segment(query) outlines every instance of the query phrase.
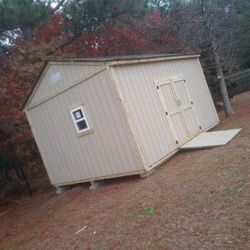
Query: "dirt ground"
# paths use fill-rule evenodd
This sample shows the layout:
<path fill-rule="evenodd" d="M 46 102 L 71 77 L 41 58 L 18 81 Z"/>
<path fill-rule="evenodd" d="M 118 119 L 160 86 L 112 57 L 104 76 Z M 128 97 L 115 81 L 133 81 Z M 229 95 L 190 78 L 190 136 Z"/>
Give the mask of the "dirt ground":
<path fill-rule="evenodd" d="M 144 179 L 137 177 L 122 178 L 106 181 L 103 187 L 95 191 L 88 190 L 87 186 L 78 186 L 61 195 L 55 195 L 54 189 L 50 188 L 37 191 L 33 197 L 25 197 L 17 200 L 8 205 L 0 207 L 0 249 L 128 249 L 197 249 L 201 250 L 210 249 L 250 249 L 250 92 L 233 97 L 233 106 L 236 113 L 231 117 L 225 119 L 221 113 L 221 124 L 215 129 L 243 128 L 241 132 L 230 143 L 223 147 L 179 153 L 161 167 L 152 175 Z"/>

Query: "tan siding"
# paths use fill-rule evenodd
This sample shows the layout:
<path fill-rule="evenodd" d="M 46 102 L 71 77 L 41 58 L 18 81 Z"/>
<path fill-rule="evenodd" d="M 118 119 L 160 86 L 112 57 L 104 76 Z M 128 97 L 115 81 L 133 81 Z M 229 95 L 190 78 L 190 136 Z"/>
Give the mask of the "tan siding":
<path fill-rule="evenodd" d="M 49 171 L 52 184 L 68 183 L 74 181 L 116 175 L 118 175 L 124 172 L 129 173 L 143 169 L 141 162 L 132 145 L 132 138 L 128 131 L 118 98 L 115 95 L 115 91 L 105 71 L 67 91 L 28 111 L 31 123 L 33 123 L 36 131 L 35 136 L 44 152 L 45 163 Z M 70 108 L 83 103 L 86 111 L 86 116 L 90 125 L 94 132 L 83 136 L 78 136 L 75 129 L 69 113 Z"/>
<path fill-rule="evenodd" d="M 132 66 L 115 67 L 114 70 L 117 81 L 119 83 L 125 98 L 125 102 L 128 107 L 129 112 L 131 116 L 131 121 L 136 133 L 138 136 L 145 159 L 147 165 L 150 166 L 164 157 L 169 153 L 173 151 L 176 147 L 169 130 L 164 115 L 153 81 L 150 77 L 152 74 L 151 69 L 143 66 L 147 66 L 137 64 Z"/>
<path fill-rule="evenodd" d="M 49 65 L 49 67 L 45 75 L 39 84 L 39 86 L 33 96 L 31 101 L 30 106 L 57 92 L 73 83 L 79 79 L 89 74 L 98 70 L 99 69 L 103 68 L 103 66 L 84 65 L 70 64 L 62 64 L 60 65 Z M 55 83 L 51 82 L 51 77 L 57 73 L 61 74 L 60 75 L 61 79 L 59 82 Z"/>
<path fill-rule="evenodd" d="M 187 76 L 188 83 L 189 81 L 190 83 L 190 87 L 192 95 L 194 99 L 195 108 L 201 123 L 203 130 L 207 129 L 219 121 L 218 115 L 213 102 L 208 86 L 199 61 L 198 59 L 194 59 L 193 58 L 192 63 L 183 65 L 184 71 Z M 195 72 L 195 74 L 187 73 L 189 72 Z"/>
<path fill-rule="evenodd" d="M 112 66 L 113 77 L 116 83 L 112 83 L 106 71 L 99 72 L 104 69 L 104 65 L 81 65 L 77 63 L 69 64 L 50 65 L 28 106 L 27 116 L 31 125 L 49 175 L 52 184 L 57 185 L 115 176 L 127 175 L 145 170 L 138 151 L 142 151 L 144 160 L 148 168 L 157 164 L 177 150 L 175 139 L 172 134 L 155 85 L 153 81 L 162 78 L 170 78 L 181 74 L 186 81 L 202 130 L 206 130 L 218 122 L 218 117 L 198 59 L 193 58 L 179 60 L 152 62 Z M 87 120 L 94 132 L 81 136 L 77 135 L 70 114 L 70 110 L 84 104 Z M 98 70 L 99 73 L 75 86 L 64 91 L 43 103 L 38 103 L 43 99 L 63 89 L 87 75 Z M 62 79 L 58 85 L 51 85 L 50 76 L 59 71 Z M 187 122 L 196 129 L 192 114 L 187 113 Z M 180 133 L 182 124 L 176 124 L 176 133 Z M 129 117 L 125 115 L 124 110 L 128 111 Z M 127 126 L 131 124 L 132 132 Z M 120 93 L 122 100 L 119 99 L 118 92 Z M 122 108 L 121 101 L 126 106 Z M 115 86 L 119 87 L 115 90 Z"/>
<path fill-rule="evenodd" d="M 25 112 L 28 120 L 34 137 L 35 137 L 37 145 L 43 161 L 48 175 L 51 182 L 52 182 L 53 174 L 53 169 L 51 169 L 47 167 L 48 165 L 48 159 L 47 155 L 46 150 L 44 150 L 40 142 L 42 140 L 39 137 L 39 136 L 36 132 L 35 128 L 29 114 L 29 112 Z"/>
<path fill-rule="evenodd" d="M 146 163 L 150 166 L 154 164 L 176 149 L 176 145 L 174 141 L 171 133 L 155 87 L 153 81 L 162 78 L 169 78 L 181 74 L 186 79 L 190 93 L 196 111 L 203 129 L 205 130 L 213 125 L 219 120 L 216 112 L 198 59 L 193 59 L 186 59 L 170 61 L 129 65 L 119 66 L 114 66 L 114 76 L 118 83 L 124 95 L 124 101 L 127 106 L 135 132 L 138 136 Z"/>

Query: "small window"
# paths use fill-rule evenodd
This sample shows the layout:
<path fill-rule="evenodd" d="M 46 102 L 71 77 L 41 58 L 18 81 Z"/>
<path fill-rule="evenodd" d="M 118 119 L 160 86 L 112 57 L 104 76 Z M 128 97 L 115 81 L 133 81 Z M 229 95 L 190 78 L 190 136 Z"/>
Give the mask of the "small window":
<path fill-rule="evenodd" d="M 58 72 L 56 73 L 52 75 L 51 75 L 50 79 L 53 85 L 56 86 L 62 79 L 62 78 L 61 74 Z"/>
<path fill-rule="evenodd" d="M 74 122 L 77 133 L 80 133 L 86 131 L 90 129 L 82 106 L 79 107 L 73 110 L 71 110 L 71 114 L 73 121 Z"/>

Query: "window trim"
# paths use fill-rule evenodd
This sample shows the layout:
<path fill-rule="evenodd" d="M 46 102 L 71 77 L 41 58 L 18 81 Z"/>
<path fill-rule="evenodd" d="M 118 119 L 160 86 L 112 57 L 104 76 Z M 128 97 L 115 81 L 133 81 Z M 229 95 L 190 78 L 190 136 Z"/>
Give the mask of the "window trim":
<path fill-rule="evenodd" d="M 82 105 L 80 106 L 79 106 L 75 108 L 70 110 L 72 120 L 74 124 L 75 129 L 78 135 L 79 134 L 83 133 L 90 130 L 91 130 L 91 129 L 87 120 L 86 115 L 84 111 L 84 109 Z M 76 120 L 74 116 L 74 112 L 78 110 L 82 110 L 81 111 L 83 115 L 83 117 L 77 120 Z M 80 130 L 79 129 L 77 123 L 84 120 L 86 122 L 87 128 Z"/>

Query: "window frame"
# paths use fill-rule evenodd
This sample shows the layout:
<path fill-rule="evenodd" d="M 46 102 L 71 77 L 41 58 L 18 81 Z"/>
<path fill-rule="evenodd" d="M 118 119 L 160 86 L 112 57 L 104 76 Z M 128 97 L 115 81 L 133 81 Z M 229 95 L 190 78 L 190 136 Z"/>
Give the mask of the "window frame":
<path fill-rule="evenodd" d="M 91 129 L 88 122 L 86 116 L 86 112 L 85 114 L 84 109 L 82 105 L 79 106 L 75 108 L 70 110 L 71 117 L 75 127 L 75 129 L 78 135 L 88 131 L 91 130 Z M 82 121 L 84 120 L 87 126 L 88 127 L 81 130 L 79 130 L 79 128 L 77 124 L 78 122 Z M 81 118 L 76 120 L 74 114 L 75 110 L 76 112 L 77 110 L 81 110 L 81 111 L 83 115 L 83 117 Z"/>

